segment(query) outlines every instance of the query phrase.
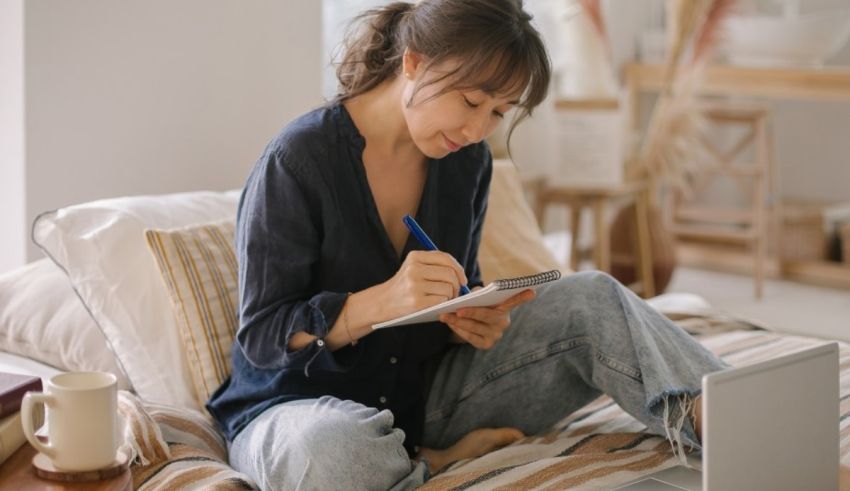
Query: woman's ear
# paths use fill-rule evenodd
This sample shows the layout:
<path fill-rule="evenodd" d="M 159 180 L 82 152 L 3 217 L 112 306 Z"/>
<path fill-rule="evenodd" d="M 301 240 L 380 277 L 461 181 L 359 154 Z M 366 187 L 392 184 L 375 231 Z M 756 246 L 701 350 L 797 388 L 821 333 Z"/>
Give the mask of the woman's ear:
<path fill-rule="evenodd" d="M 405 48 L 402 60 L 402 72 L 405 77 L 410 80 L 415 79 L 419 69 L 422 65 L 423 57 L 422 55 L 407 48 Z"/>

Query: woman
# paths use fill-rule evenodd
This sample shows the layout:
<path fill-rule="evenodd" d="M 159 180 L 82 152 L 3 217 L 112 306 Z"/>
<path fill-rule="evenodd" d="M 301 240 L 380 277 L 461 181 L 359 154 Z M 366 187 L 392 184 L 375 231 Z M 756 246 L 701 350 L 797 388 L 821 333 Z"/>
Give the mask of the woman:
<path fill-rule="evenodd" d="M 448 463 L 484 453 L 545 429 L 604 392 L 655 432 L 668 435 L 672 442 L 698 447 L 699 415 L 692 411 L 703 374 L 722 368 L 723 363 L 610 277 L 600 273 L 576 273 L 534 292 L 526 291 L 495 307 L 464 309 L 433 323 L 371 331 L 371 325 L 456 297 L 461 286 L 482 286 L 476 259 L 493 163 L 485 140 L 509 112 L 517 112 L 514 125 L 545 98 L 551 66 L 540 38 L 518 0 L 423 0 L 415 4 L 395 3 L 362 15 L 337 72 L 341 91 L 336 100 L 293 121 L 270 143 L 248 178 L 239 207 L 236 243 L 240 269 L 240 327 L 234 349 L 232 374 L 207 405 L 227 433 L 231 464 L 266 489 L 409 489 Z M 409 212 L 442 250 L 427 252 L 410 236 L 401 219 Z"/>

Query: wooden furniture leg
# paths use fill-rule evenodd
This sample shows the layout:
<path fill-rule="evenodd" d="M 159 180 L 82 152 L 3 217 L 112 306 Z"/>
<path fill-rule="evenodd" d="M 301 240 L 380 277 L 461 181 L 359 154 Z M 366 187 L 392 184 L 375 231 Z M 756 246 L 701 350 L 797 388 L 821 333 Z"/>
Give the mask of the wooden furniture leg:
<path fill-rule="evenodd" d="M 571 235 L 570 239 L 571 243 L 569 262 L 570 268 L 574 271 L 578 271 L 579 260 L 578 241 L 580 226 L 582 207 L 579 202 L 573 202 L 569 204 L 571 215 L 571 221 L 570 225 L 571 229 Z"/>
<path fill-rule="evenodd" d="M 772 190 L 769 159 L 768 141 L 766 127 L 766 117 L 761 117 L 756 122 L 757 167 L 760 171 L 754 178 L 755 193 L 753 197 L 755 202 L 753 207 L 755 218 L 754 226 L 755 230 L 755 276 L 754 293 L 757 300 L 762 298 L 764 279 L 764 263 L 766 258 L 768 210 L 769 205 L 768 199 Z"/>
<path fill-rule="evenodd" d="M 653 271 L 653 264 L 651 246 L 651 240 L 648 221 L 648 190 L 639 191 L 635 199 L 636 225 L 637 231 L 637 240 L 636 249 L 637 265 L 640 270 L 638 276 L 641 281 L 641 293 L 644 298 L 650 298 L 656 295 L 655 289 Z"/>
<path fill-rule="evenodd" d="M 609 232 L 605 217 L 606 203 L 606 199 L 595 199 L 593 202 L 594 226 L 596 238 L 594 246 L 594 257 L 597 268 L 601 271 L 610 272 L 610 247 Z"/>

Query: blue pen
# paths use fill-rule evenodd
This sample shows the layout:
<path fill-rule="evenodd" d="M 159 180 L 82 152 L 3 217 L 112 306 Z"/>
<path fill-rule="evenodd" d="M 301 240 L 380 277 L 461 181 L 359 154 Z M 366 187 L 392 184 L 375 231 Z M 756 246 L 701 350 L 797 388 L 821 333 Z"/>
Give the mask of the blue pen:
<path fill-rule="evenodd" d="M 423 246 L 430 251 L 437 251 L 438 249 L 435 245 L 414 219 L 408 214 L 403 217 L 403 221 L 409 230 L 420 243 Z M 460 286 L 460 295 L 464 295 L 470 293 L 469 288 L 465 285 Z"/>

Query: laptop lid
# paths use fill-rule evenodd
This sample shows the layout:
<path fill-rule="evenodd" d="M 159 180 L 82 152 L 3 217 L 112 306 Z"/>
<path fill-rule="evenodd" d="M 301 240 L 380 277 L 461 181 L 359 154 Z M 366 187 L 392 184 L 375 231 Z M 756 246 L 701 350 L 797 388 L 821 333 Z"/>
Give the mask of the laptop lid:
<path fill-rule="evenodd" d="M 703 377 L 703 489 L 709 491 L 768 489 L 774 490 L 837 489 L 839 457 L 839 379 L 837 343 L 830 343 L 751 365 L 709 374 Z"/>

